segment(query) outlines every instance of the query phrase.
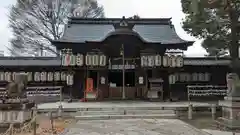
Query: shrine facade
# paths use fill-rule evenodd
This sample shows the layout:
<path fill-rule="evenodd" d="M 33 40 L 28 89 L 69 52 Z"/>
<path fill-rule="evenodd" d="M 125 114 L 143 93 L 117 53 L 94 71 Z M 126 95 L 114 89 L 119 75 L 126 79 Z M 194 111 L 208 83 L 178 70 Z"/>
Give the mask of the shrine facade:
<path fill-rule="evenodd" d="M 191 41 L 185 41 L 178 36 L 175 30 L 170 18 L 160 19 L 128 19 L 124 18 L 107 18 L 93 19 L 71 18 L 61 39 L 52 42 L 61 53 L 60 57 L 15 57 L 17 58 L 3 57 L 0 58 L 0 82 L 1 87 L 5 87 L 6 83 L 14 78 L 16 72 L 28 72 L 29 87 L 61 86 L 64 94 L 68 95 L 78 99 L 83 98 L 88 92 L 97 94 L 95 100 L 113 99 L 152 99 L 163 100 L 176 98 L 180 100 L 189 100 L 191 96 L 204 96 L 221 98 L 225 93 L 226 80 L 225 77 L 229 70 L 230 59 L 226 58 L 193 58 L 184 56 L 182 52 L 194 43 Z M 53 95 L 57 93 L 41 90 L 42 95 L 49 93 Z M 88 82 L 89 78 L 91 81 L 90 85 Z"/>

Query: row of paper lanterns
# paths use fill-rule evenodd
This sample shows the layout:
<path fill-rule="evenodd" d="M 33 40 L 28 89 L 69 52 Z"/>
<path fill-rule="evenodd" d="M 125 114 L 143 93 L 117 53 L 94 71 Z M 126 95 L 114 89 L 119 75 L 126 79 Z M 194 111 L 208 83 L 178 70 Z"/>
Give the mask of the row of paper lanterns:
<path fill-rule="evenodd" d="M 87 66 L 106 66 L 107 60 L 106 56 L 104 55 L 92 54 L 94 55 L 89 54 L 85 56 L 81 54 L 78 53 L 77 55 L 71 54 L 62 54 L 62 65 L 65 66 L 83 66 L 85 64 Z"/>
<path fill-rule="evenodd" d="M 201 82 L 205 82 L 210 81 L 210 73 L 177 73 L 169 75 L 169 83 L 171 84 L 175 84 L 177 82 L 199 82 L 197 81 Z"/>
<path fill-rule="evenodd" d="M 148 56 L 141 56 L 141 66 L 144 67 L 153 67 L 157 66 L 156 67 L 160 66 L 167 67 L 182 67 L 183 65 L 183 57 L 181 56 L 173 56 L 175 55 L 169 56 L 154 55 L 150 55 Z"/>
<path fill-rule="evenodd" d="M 49 81 L 49 82 L 54 81 L 67 81 L 67 76 L 70 75 L 65 72 L 26 72 L 26 73 L 28 77 L 28 81 L 42 82 Z M 16 74 L 19 72 L 0 72 L 0 81 L 8 81 L 15 80 Z"/>

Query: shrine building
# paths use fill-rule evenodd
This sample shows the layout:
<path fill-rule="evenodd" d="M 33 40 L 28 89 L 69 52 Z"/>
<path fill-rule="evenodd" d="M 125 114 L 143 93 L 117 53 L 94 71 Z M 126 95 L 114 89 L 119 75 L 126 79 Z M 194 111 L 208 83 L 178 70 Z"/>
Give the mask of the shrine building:
<path fill-rule="evenodd" d="M 90 98 L 95 96 L 87 93 L 96 93 L 95 100 L 103 100 L 107 99 L 114 100 L 129 99 L 134 100 L 138 99 L 142 100 L 144 99 L 148 100 L 152 99 L 163 100 L 172 99 L 185 100 L 189 100 L 191 96 L 202 97 L 217 98 L 222 98 L 226 93 L 226 75 L 230 70 L 229 66 L 230 62 L 230 58 L 220 58 L 206 57 L 198 58 L 184 57 L 183 52 L 195 42 L 191 41 L 185 41 L 178 36 L 172 23 L 171 18 L 155 19 L 136 19 L 116 18 L 111 18 L 89 19 L 72 17 L 69 21 L 61 39 L 52 42 L 60 53 L 60 57 L 0 57 L 0 84 L 3 90 L 9 80 L 13 80 L 16 72 L 24 72 L 28 73 L 29 86 L 28 93 L 31 97 L 35 94 L 39 96 L 58 96 L 60 92 L 55 89 L 50 89 L 56 86 L 61 87 L 64 95 L 70 95 L 77 100 L 86 96 Z"/>

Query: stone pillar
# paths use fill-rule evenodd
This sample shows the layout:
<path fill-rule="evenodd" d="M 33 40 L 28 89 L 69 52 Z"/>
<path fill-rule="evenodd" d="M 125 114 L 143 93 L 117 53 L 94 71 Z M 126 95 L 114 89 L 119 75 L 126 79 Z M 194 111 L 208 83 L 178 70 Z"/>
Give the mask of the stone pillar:
<path fill-rule="evenodd" d="M 211 112 L 213 121 L 214 120 L 216 119 L 216 105 L 214 104 L 211 105 Z"/>
<path fill-rule="evenodd" d="M 192 118 L 193 109 L 193 105 L 191 104 L 189 104 L 188 109 L 188 119 L 191 120 Z"/>

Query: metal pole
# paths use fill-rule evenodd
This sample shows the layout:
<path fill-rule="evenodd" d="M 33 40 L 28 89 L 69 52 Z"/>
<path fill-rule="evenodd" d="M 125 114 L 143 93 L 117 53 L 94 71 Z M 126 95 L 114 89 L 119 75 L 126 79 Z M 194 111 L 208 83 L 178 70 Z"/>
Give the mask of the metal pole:
<path fill-rule="evenodd" d="M 122 94 L 122 99 L 125 99 L 125 53 L 124 46 L 122 43 L 122 62 L 123 66 L 122 71 L 123 75 L 122 73 L 123 80 L 121 81 L 123 81 Z"/>

